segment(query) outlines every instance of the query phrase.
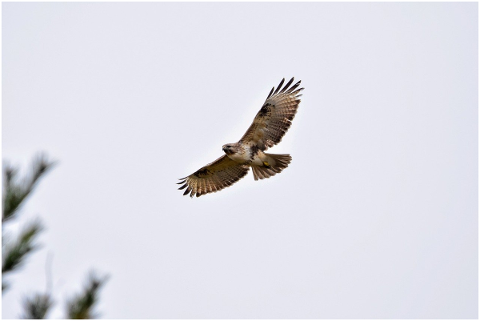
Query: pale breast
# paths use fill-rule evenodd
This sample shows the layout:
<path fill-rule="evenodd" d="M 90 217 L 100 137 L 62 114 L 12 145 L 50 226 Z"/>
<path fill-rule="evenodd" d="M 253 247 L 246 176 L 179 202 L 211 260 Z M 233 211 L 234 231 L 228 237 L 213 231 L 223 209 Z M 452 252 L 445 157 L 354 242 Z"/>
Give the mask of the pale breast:
<path fill-rule="evenodd" d="M 241 148 L 239 152 L 228 154 L 227 155 L 230 159 L 237 162 L 241 164 L 247 164 L 251 162 L 250 156 L 250 152 L 248 148 Z"/>

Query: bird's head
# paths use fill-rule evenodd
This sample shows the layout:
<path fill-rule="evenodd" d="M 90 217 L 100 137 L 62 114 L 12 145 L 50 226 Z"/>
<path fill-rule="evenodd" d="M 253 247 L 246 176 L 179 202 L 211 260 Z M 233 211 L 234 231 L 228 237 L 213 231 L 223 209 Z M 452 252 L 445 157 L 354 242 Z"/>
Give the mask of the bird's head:
<path fill-rule="evenodd" d="M 226 144 L 222 146 L 222 150 L 228 155 L 233 154 L 235 151 L 235 146 L 236 148 L 235 144 Z"/>

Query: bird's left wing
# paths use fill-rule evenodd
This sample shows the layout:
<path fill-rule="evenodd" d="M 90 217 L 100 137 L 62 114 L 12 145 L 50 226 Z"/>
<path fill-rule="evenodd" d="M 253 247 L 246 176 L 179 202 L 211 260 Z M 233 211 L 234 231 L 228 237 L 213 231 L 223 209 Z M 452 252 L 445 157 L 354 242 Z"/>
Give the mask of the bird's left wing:
<path fill-rule="evenodd" d="M 293 82 L 293 78 L 282 88 L 285 79 L 282 79 L 276 90 L 273 87 L 265 102 L 255 117 L 253 122 L 247 131 L 241 139 L 240 142 L 251 145 L 255 145 L 262 151 L 279 143 L 286 132 L 289 128 L 299 106 L 301 93 L 299 94 L 304 88 L 297 89 L 301 82 L 299 81 L 290 87 Z"/>
<path fill-rule="evenodd" d="M 184 178 L 182 178 L 178 184 L 184 184 L 179 188 L 180 190 L 186 188 L 184 195 L 190 193 L 190 197 L 196 196 L 198 197 L 205 194 L 218 191 L 233 184 L 245 176 L 249 170 L 249 166 L 242 165 L 232 160 L 225 155 L 224 155 L 213 162 L 203 167 L 192 174 Z"/>

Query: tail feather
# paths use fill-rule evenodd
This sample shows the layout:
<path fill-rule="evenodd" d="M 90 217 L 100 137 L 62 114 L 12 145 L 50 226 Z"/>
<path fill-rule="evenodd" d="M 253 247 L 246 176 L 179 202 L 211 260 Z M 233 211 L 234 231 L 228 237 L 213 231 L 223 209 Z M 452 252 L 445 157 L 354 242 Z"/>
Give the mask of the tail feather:
<path fill-rule="evenodd" d="M 275 175 L 280 172 L 288 166 L 292 159 L 292 157 L 288 154 L 270 154 L 264 153 L 267 157 L 267 165 L 261 166 L 252 166 L 254 177 L 255 180 L 268 178 Z"/>

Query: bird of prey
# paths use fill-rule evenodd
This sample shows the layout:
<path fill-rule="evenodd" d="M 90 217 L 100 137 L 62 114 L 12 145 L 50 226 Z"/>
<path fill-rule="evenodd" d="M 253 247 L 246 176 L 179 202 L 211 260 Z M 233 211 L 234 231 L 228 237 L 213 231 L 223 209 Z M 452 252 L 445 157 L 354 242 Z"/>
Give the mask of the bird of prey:
<path fill-rule="evenodd" d="M 292 86 L 294 77 L 282 89 L 285 79 L 282 79 L 277 88 L 273 87 L 260 110 L 255 117 L 251 125 L 241 139 L 236 143 L 224 144 L 222 148 L 225 154 L 213 162 L 206 165 L 187 177 L 182 178 L 178 184 L 183 184 L 179 189 L 185 189 L 184 196 L 190 193 L 190 197 L 197 197 L 223 189 L 233 184 L 245 176 L 251 166 L 255 180 L 268 178 L 280 172 L 288 166 L 292 159 L 289 154 L 270 154 L 264 152 L 269 148 L 279 143 L 290 126 L 299 106 L 302 88 L 297 89 L 302 81 L 299 81 Z"/>

